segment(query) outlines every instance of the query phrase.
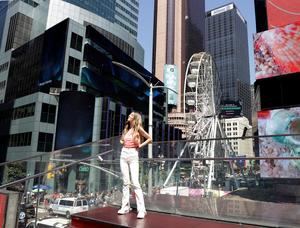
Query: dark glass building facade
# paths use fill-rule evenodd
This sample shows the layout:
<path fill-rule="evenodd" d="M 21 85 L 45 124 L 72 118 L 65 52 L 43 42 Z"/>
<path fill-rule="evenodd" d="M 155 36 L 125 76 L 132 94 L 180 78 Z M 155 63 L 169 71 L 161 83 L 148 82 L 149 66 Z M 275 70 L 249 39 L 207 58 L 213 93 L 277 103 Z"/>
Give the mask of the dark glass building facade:
<path fill-rule="evenodd" d="M 12 56 L 10 64 L 10 68 L 7 82 L 7 86 L 5 100 L 6 102 L 37 92 L 41 92 L 50 93 L 50 87 L 61 87 L 65 52 L 66 40 L 68 22 L 67 20 L 48 30 L 43 34 L 18 48 L 12 52 Z"/>
<path fill-rule="evenodd" d="M 3 33 L 4 28 L 5 24 L 5 20 L 8 7 L 8 1 L 0 1 L 0 48 L 1 46 L 1 45 Z"/>
<path fill-rule="evenodd" d="M 69 19 L 66 19 L 48 30 L 43 34 L 28 42 L 12 51 L 10 62 L 5 102 L 0 105 L 0 162 L 19 159 L 34 155 L 40 152 L 47 152 L 116 136 L 120 136 L 128 116 L 133 111 L 141 113 L 145 129 L 148 129 L 149 89 L 134 72 L 138 73 L 147 82 L 163 86 L 164 84 L 111 42 L 91 25 L 84 26 Z M 157 141 L 168 141 L 181 139 L 181 131 L 163 122 L 166 111 L 165 106 L 166 93 L 161 89 L 154 89 L 153 94 L 153 139 Z M 64 174 L 58 175 L 48 181 L 55 191 L 68 192 L 74 192 L 75 187 L 69 178 L 74 178 L 92 182 L 87 171 L 83 176 L 79 166 L 65 170 Z M 79 147 L 80 148 L 57 157 L 63 165 L 64 159 L 82 159 L 94 153 L 93 148 Z M 177 157 L 171 145 L 159 150 L 154 150 L 153 154 L 154 158 L 163 153 L 165 157 Z M 38 164 L 26 167 L 26 173 L 38 173 L 48 168 Z M 147 157 L 147 150 L 143 150 L 141 156 Z M 128 67 L 120 67 L 116 62 Z M 60 183 L 60 190 L 56 183 Z"/>
<path fill-rule="evenodd" d="M 116 23 L 117 24 L 125 29 L 135 37 L 137 37 L 138 21 L 139 5 L 138 1 L 113 0 L 84 0 L 86 1 L 78 0 L 62 0 L 69 3 L 70 3 L 95 14 L 103 18 L 104 18 L 112 23 Z"/>
<path fill-rule="evenodd" d="M 115 21 L 115 10 L 116 0 L 84 0 L 86 1 L 78 0 L 63 0 L 66 2 L 76 5 L 80 7 L 96 14 L 114 23 Z"/>
<path fill-rule="evenodd" d="M 71 110 L 78 110 L 86 104 L 90 104 L 90 112 L 95 116 L 101 116 L 101 128 L 95 131 L 100 138 L 107 138 L 120 135 L 123 129 L 128 114 L 132 111 L 137 111 L 141 113 L 144 119 L 145 126 L 147 130 L 149 101 L 149 89 L 142 80 L 132 72 L 136 72 L 148 82 L 159 86 L 164 84 L 101 34 L 91 24 L 86 27 L 67 19 L 48 30 L 43 34 L 12 51 L 10 63 L 5 101 L 0 108 L 0 115 L 7 117 L 2 122 L 6 126 L 1 134 L 6 139 L 6 144 L 13 147 L 30 146 L 33 151 L 44 152 L 89 142 L 96 139 L 91 136 L 82 139 L 85 130 L 77 126 L 86 122 L 82 115 L 74 115 L 67 117 Z M 162 122 L 166 111 L 165 106 L 166 95 L 163 89 L 154 89 L 153 94 L 153 120 L 158 124 Z M 32 123 L 32 130 L 10 133 L 9 124 L 18 118 L 25 122 L 27 118 L 33 118 L 38 121 Z M 154 129 L 154 138 L 160 141 L 181 138 L 180 134 L 173 134 L 177 137 L 162 135 Z M 51 131 L 34 132 L 34 127 L 42 123 L 46 123 Z M 96 111 L 94 102 L 78 102 L 85 99 L 83 94 L 91 96 L 96 100 L 100 100 Z M 84 29 L 84 34 L 75 33 L 77 26 Z M 120 63 L 132 69 L 131 71 L 113 63 Z M 66 125 L 69 120 L 76 125 Z M 61 93 L 61 99 L 54 98 Z M 20 138 L 25 144 L 18 144 Z M 63 98 L 70 99 L 67 103 Z M 71 130 L 75 126 L 77 130 Z"/>
<path fill-rule="evenodd" d="M 151 82 L 155 85 L 163 85 L 163 83 L 156 78 L 148 71 L 122 51 L 94 28 L 90 24 L 86 29 L 86 38 L 88 41 L 84 47 L 84 54 L 83 59 L 86 64 L 82 71 L 81 84 L 87 87 L 87 91 L 93 93 L 97 96 L 108 96 L 115 100 L 117 100 L 128 107 L 135 107 L 135 110 L 145 113 L 149 111 L 147 106 L 149 98 L 149 89 L 142 80 L 141 80 L 131 72 L 113 63 L 114 62 L 121 63 L 129 67 L 141 75 L 146 81 Z M 165 96 L 163 89 L 155 89 L 153 92 L 154 109 L 155 111 L 154 116 L 162 120 L 165 112 L 164 106 Z"/>
<path fill-rule="evenodd" d="M 225 102 L 230 101 L 240 101 L 242 104 L 243 113 L 251 122 L 251 103 L 250 82 L 249 59 L 248 47 L 247 28 L 247 23 L 239 11 L 234 4 L 229 4 L 207 12 L 206 18 L 205 50 L 212 55 L 216 64 L 220 81 L 222 94 L 221 100 Z"/>

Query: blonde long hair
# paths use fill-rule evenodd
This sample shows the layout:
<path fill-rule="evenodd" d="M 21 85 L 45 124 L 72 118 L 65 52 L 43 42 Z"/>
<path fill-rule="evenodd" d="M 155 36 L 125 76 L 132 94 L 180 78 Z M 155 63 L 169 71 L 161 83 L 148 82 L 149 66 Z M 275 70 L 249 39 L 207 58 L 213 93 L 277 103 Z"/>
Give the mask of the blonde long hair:
<path fill-rule="evenodd" d="M 140 114 L 135 112 L 133 112 L 129 115 L 133 115 L 133 119 L 134 123 L 133 128 L 133 138 L 136 142 L 140 143 L 141 139 L 139 132 L 140 127 L 142 127 L 142 119 Z M 121 140 L 124 140 L 124 137 L 131 128 L 130 126 L 130 122 L 128 121 L 127 120 L 124 129 L 122 133 Z"/>

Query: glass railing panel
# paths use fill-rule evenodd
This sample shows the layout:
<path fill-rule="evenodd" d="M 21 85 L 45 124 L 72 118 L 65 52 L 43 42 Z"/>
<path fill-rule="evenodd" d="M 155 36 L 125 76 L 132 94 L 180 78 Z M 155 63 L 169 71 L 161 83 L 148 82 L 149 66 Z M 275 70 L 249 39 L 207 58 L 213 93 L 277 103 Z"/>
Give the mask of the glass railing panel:
<path fill-rule="evenodd" d="M 267 141 L 265 136 L 260 138 L 260 147 L 255 147 L 249 152 L 261 157 L 241 156 L 239 144 L 246 139 L 237 138 L 238 149 L 231 148 L 234 144 L 226 144 L 223 139 L 218 139 L 213 143 L 209 144 L 198 141 L 187 141 L 155 142 L 152 146 L 152 159 L 147 158 L 149 150 L 147 146 L 141 149 L 139 162 L 140 182 L 144 195 L 147 210 L 189 216 L 265 226 L 300 227 L 299 215 L 300 207 L 299 201 L 300 183 L 298 163 L 300 159 L 295 153 L 296 145 L 285 145 L 274 140 L 271 136 Z M 82 197 L 88 199 L 89 205 L 89 210 L 109 205 L 119 207 L 121 203 L 123 182 L 120 170 L 120 154 L 122 146 L 118 137 L 89 144 L 54 152 L 40 157 L 0 165 L 6 170 L 12 169 L 9 175 L 4 175 L 2 183 L 6 184 L 18 180 L 20 181 L 8 187 L 21 185 L 21 192 L 32 195 L 39 184 L 48 189 L 41 191 L 51 203 L 55 197 Z M 37 207 L 37 201 L 33 201 L 35 208 L 45 207 L 40 215 L 48 214 L 49 205 L 40 203 Z M 211 156 L 203 156 L 201 146 L 215 150 L 210 152 Z M 131 207 L 136 208 L 134 194 L 131 194 Z M 27 172 L 27 166 L 35 166 L 33 174 Z M 26 172 L 21 172 L 17 170 L 26 170 Z"/>
<path fill-rule="evenodd" d="M 24 179 L 29 178 L 35 174 L 37 174 L 46 170 L 50 156 L 48 155 L 50 154 L 39 157 L 36 157 L 28 160 L 18 161 L 11 163 L 7 163 L 3 165 L 0 167 L 1 171 L 1 180 L 0 185 L 2 186 L 10 183 L 17 182 L 15 185 L 8 186 L 11 188 L 22 189 L 26 188 L 24 184 L 25 182 L 25 179 L 24 182 L 19 182 L 20 179 Z M 31 182 L 36 181 L 34 177 Z"/>
<path fill-rule="evenodd" d="M 108 159 L 112 160 L 118 157 L 118 153 L 120 145 L 119 141 L 119 137 L 108 139 L 81 145 L 63 149 L 59 150 L 49 153 L 35 153 L 38 154 L 25 158 L 20 157 L 20 159 L 15 161 L 9 161 L 0 164 L 0 169 L 3 174 L 0 179 L 0 186 L 4 186 L 12 181 L 33 176 L 42 172 L 49 172 L 53 170 L 49 175 L 55 175 L 56 171 L 59 174 L 58 170 L 62 167 L 76 162 L 88 160 L 89 158 L 100 159 Z"/>
<path fill-rule="evenodd" d="M 218 219 L 228 221 L 271 226 L 298 227 L 300 223 L 297 213 L 289 213 L 292 211 L 299 211 L 300 207 L 299 200 L 300 196 L 299 192 L 300 188 L 300 170 L 298 165 L 300 157 L 294 155 L 297 150 L 297 145 L 292 145 L 279 143 L 288 140 L 280 136 L 264 137 L 260 138 L 260 145 L 259 149 L 252 149 L 250 152 L 253 156 L 248 155 L 244 156 L 242 151 L 232 148 L 232 153 L 226 158 L 213 157 L 215 158 L 192 159 L 191 163 L 191 176 L 184 181 L 180 179 L 178 186 L 190 185 L 190 193 L 188 197 L 183 196 L 178 194 L 176 213 L 184 215 L 206 218 Z M 210 183 L 207 181 L 211 164 L 213 164 L 213 176 Z M 238 146 L 240 142 L 246 140 L 238 138 Z M 253 155 L 262 155 L 256 159 Z M 281 137 L 279 141 L 273 138 L 277 137 Z M 193 171 L 195 164 L 198 169 Z"/>
<path fill-rule="evenodd" d="M 176 197 L 178 189 L 177 185 L 178 181 L 179 170 L 177 165 L 175 161 L 168 161 L 164 159 L 160 159 L 155 161 L 147 163 L 145 161 L 143 164 L 143 170 L 142 174 L 144 177 L 141 181 L 142 186 L 145 193 L 145 198 L 146 208 L 149 210 L 168 213 L 176 213 Z"/>

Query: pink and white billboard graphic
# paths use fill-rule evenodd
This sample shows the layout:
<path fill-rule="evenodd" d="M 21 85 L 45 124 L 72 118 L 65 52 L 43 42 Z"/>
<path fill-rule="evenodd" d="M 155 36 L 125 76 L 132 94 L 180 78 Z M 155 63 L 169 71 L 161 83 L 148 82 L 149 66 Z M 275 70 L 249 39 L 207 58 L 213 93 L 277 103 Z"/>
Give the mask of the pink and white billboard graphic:
<path fill-rule="evenodd" d="M 254 47 L 255 69 L 256 79 L 269 78 L 275 76 L 292 73 L 299 72 L 300 70 L 300 21 L 281 27 L 276 28 L 259 33 L 254 36 Z"/>
<path fill-rule="evenodd" d="M 268 21 L 268 28 L 271 29 L 275 27 L 278 27 L 293 23 L 296 21 L 300 21 L 300 1 L 298 0 L 266 0 L 266 4 Z"/>
<path fill-rule="evenodd" d="M 270 158 L 291 157 L 300 157 L 300 107 L 296 107 L 296 108 L 269 110 L 258 112 L 258 124 L 259 136 L 263 136 L 274 135 L 269 137 L 259 137 L 259 153 L 260 157 L 267 157 L 271 159 L 260 160 L 260 167 L 261 177 L 280 178 L 300 178 L 300 160 L 286 159 L 272 159 Z M 274 136 L 279 135 L 281 136 Z"/>

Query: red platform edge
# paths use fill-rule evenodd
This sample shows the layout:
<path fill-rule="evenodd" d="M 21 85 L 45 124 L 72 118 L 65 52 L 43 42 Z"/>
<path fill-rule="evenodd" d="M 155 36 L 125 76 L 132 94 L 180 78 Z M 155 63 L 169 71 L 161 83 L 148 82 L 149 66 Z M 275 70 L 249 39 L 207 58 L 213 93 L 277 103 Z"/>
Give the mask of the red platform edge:
<path fill-rule="evenodd" d="M 168 227 L 177 228 L 191 227 L 220 228 L 239 228 L 243 227 L 248 228 L 257 228 L 257 226 L 247 225 L 234 223 L 230 223 L 205 219 L 196 218 L 156 212 L 148 211 L 146 217 L 143 219 L 136 219 L 137 214 L 135 210 L 134 210 L 127 214 L 123 215 L 118 215 L 117 212 L 118 208 L 114 207 L 103 207 L 94 209 L 84 212 L 72 215 L 71 228 L 91 228 L 89 227 L 98 228 L 128 227 L 149 228 L 164 228 Z"/>

